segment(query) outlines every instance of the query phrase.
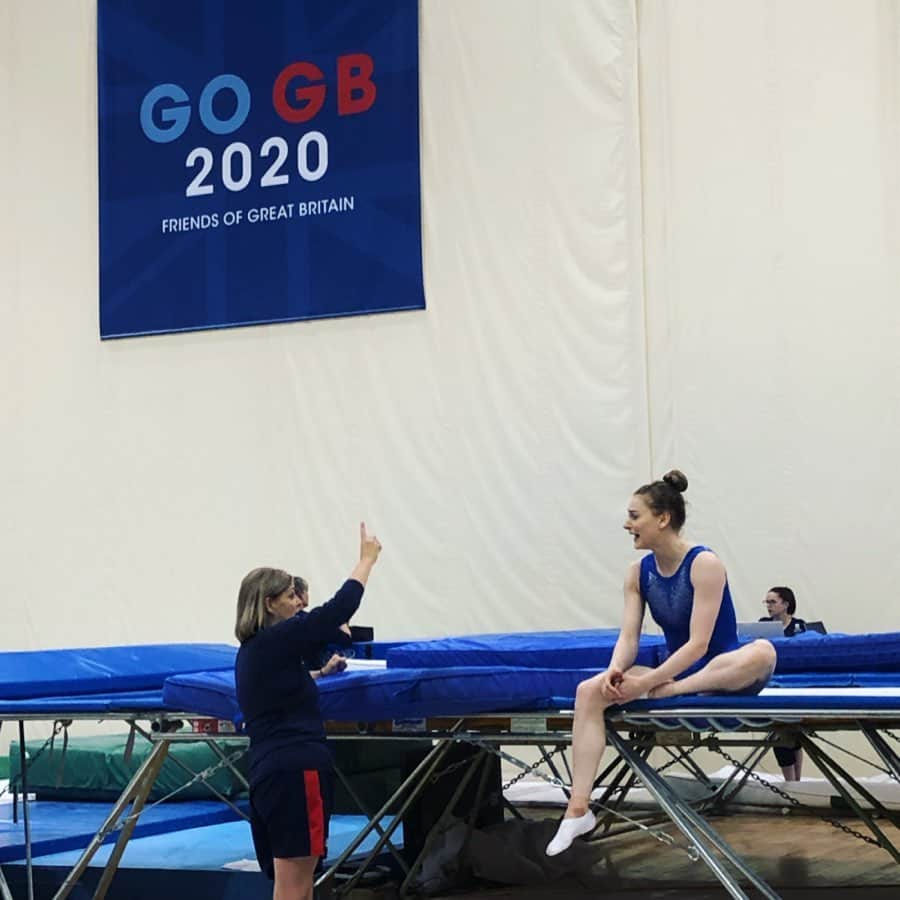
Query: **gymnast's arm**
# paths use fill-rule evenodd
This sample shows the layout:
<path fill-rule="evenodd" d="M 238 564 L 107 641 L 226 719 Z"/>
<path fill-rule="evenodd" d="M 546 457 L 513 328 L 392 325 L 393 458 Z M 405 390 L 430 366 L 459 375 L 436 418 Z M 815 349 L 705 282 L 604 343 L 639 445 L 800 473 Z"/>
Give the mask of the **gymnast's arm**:
<path fill-rule="evenodd" d="M 640 593 L 639 581 L 640 563 L 635 561 L 627 568 L 624 585 L 624 609 L 622 625 L 612 656 L 609 668 L 622 673 L 632 666 L 637 656 L 644 613 L 644 605 Z"/>
<path fill-rule="evenodd" d="M 694 588 L 693 606 L 688 641 L 647 676 L 647 683 L 651 689 L 661 684 L 671 681 L 703 657 L 707 651 L 722 602 L 726 580 L 726 572 L 723 563 L 712 552 L 704 551 L 697 555 L 692 564 L 690 577 Z"/>

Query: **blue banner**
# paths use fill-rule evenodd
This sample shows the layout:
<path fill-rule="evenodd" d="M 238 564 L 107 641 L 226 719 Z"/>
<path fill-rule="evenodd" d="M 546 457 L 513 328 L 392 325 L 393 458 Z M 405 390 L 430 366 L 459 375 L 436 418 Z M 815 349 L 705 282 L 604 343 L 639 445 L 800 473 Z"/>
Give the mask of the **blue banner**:
<path fill-rule="evenodd" d="M 98 0 L 100 255 L 100 330 L 102 338 L 424 308 L 420 224 L 417 0 Z"/>

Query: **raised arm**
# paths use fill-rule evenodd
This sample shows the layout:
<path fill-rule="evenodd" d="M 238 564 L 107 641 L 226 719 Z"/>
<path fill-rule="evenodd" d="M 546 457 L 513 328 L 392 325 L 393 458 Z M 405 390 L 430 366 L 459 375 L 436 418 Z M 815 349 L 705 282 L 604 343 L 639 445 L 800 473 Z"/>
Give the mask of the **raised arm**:
<path fill-rule="evenodd" d="M 360 523 L 360 558 L 349 577 L 330 600 L 312 610 L 303 617 L 290 620 L 290 625 L 298 638 L 307 641 L 330 641 L 341 627 L 346 624 L 359 607 L 364 589 L 372 569 L 382 548 L 376 536 L 368 534 L 365 523 Z"/>
<path fill-rule="evenodd" d="M 726 582 L 726 570 L 720 559 L 709 551 L 703 551 L 696 556 L 691 566 L 691 580 L 694 590 L 693 606 L 688 641 L 650 674 L 648 683 L 651 688 L 674 679 L 703 657 L 707 650 L 721 606 Z"/>
<path fill-rule="evenodd" d="M 360 522 L 360 560 L 350 574 L 350 578 L 359 582 L 365 586 L 372 569 L 380 554 L 382 547 L 376 536 L 368 533 L 364 522 Z"/>

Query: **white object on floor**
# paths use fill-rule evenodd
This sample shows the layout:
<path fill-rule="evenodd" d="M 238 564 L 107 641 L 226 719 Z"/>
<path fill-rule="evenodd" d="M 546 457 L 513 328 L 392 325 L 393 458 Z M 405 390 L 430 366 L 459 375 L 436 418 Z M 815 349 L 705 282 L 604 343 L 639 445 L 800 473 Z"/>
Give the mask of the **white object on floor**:
<path fill-rule="evenodd" d="M 759 771 L 759 776 L 805 805 L 814 807 L 829 808 L 837 800 L 835 788 L 824 778 L 804 777 L 800 782 L 785 782 L 782 775 Z M 568 799 L 560 788 L 538 779 L 524 779 L 506 789 L 504 796 L 511 804 L 565 805 Z M 731 802 L 756 806 L 788 807 L 791 803 L 755 780 L 747 780 Z M 889 775 L 882 774 L 858 779 L 859 783 L 889 809 L 900 809 L 900 784 Z M 670 787 L 686 800 L 699 800 L 711 795 L 710 789 L 692 775 L 669 773 L 663 777 Z M 626 805 L 641 808 L 656 808 L 656 801 L 644 787 L 636 786 L 628 793 Z M 718 787 L 734 773 L 732 766 L 726 766 L 707 775 L 714 787 Z M 591 799 L 598 799 L 605 789 L 601 786 L 593 791 Z M 857 800 L 865 809 L 870 806 L 863 797 L 857 796 Z"/>
<path fill-rule="evenodd" d="M 9 790 L 9 779 L 0 779 L 0 804 L 7 804 L 11 805 L 13 802 L 13 792 Z M 29 803 L 36 802 L 36 794 L 32 793 L 29 793 L 27 798 Z M 18 798 L 21 802 L 21 793 Z"/>

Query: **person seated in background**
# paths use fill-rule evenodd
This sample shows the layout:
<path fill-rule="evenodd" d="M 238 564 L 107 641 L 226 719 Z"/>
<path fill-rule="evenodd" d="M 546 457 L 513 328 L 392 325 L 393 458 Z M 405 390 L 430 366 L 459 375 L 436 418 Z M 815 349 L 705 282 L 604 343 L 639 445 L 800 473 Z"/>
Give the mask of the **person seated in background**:
<path fill-rule="evenodd" d="M 770 621 L 781 621 L 785 637 L 792 637 L 807 630 L 807 623 L 802 619 L 795 617 L 796 607 L 796 600 L 795 595 L 791 588 L 783 586 L 778 586 L 768 589 L 764 602 L 768 615 L 760 618 L 759 622 Z"/>
<path fill-rule="evenodd" d="M 785 586 L 778 586 L 768 589 L 764 602 L 768 615 L 758 621 L 778 621 L 782 624 L 785 637 L 792 637 L 807 630 L 805 620 L 795 617 L 796 607 L 796 598 L 792 589 Z M 785 781 L 800 781 L 802 775 L 803 753 L 799 739 L 791 746 L 772 747 Z"/>
<path fill-rule="evenodd" d="M 322 677 L 344 671 L 347 666 L 346 657 L 339 653 L 332 653 L 328 651 L 329 646 L 349 647 L 352 641 L 349 623 L 343 623 L 329 635 L 326 642 L 310 645 L 304 650 L 303 659 L 311 677 L 316 680 Z M 301 616 L 305 615 L 310 602 L 308 582 L 300 576 L 294 575 L 293 580 L 295 594 L 300 605 L 296 615 Z"/>

